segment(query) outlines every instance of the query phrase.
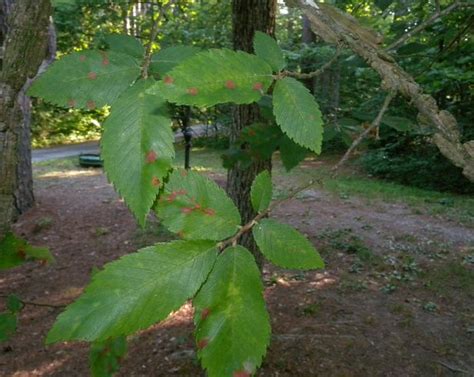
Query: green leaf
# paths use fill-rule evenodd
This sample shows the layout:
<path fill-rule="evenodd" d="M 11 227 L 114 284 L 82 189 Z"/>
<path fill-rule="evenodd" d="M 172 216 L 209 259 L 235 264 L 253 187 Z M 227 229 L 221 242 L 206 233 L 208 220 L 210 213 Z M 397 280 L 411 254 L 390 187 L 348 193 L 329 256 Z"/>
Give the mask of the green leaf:
<path fill-rule="evenodd" d="M 24 262 L 26 258 L 25 249 L 26 241 L 20 239 L 15 237 L 13 233 L 9 232 L 4 237 L 0 242 L 0 269 L 7 269 L 15 267 L 20 265 Z"/>
<path fill-rule="evenodd" d="M 181 105 L 211 106 L 222 103 L 232 102 L 238 104 L 247 104 L 257 101 L 269 87 L 272 82 L 272 69 L 265 61 L 255 56 L 239 51 L 234 51 L 226 49 L 215 49 L 199 53 L 188 59 L 168 73 L 163 80 L 159 82 L 152 88 L 151 92 L 163 95 L 168 101 Z"/>
<path fill-rule="evenodd" d="M 110 377 L 119 370 L 120 366 L 119 362 L 125 355 L 127 351 L 127 342 L 126 337 L 120 335 L 120 337 L 109 339 L 103 342 L 96 342 L 92 343 L 89 355 L 90 366 L 91 372 L 93 377 Z"/>
<path fill-rule="evenodd" d="M 7 340 L 15 333 L 17 326 L 17 318 L 15 314 L 9 313 L 0 313 L 0 342 L 6 341 Z"/>
<path fill-rule="evenodd" d="M 146 90 L 155 80 L 150 79 L 146 81 L 141 80 L 126 91 L 114 104 L 110 115 L 104 124 L 104 131 L 101 142 L 102 156 L 104 163 L 104 167 L 108 177 L 141 224 L 145 223 L 146 216 L 157 196 L 164 177 L 168 174 L 174 154 L 174 136 L 171 129 L 172 122 L 167 113 L 165 101 L 159 97 L 146 94 Z"/>
<path fill-rule="evenodd" d="M 271 219 L 263 219 L 257 225 L 253 227 L 253 234 L 258 247 L 267 259 L 276 265 L 284 268 L 308 270 L 313 269 L 324 268 L 324 262 L 312 244 L 299 232 L 293 228 L 285 224 L 281 224 Z"/>
<path fill-rule="evenodd" d="M 241 222 L 240 215 L 232 201 L 223 190 L 213 181 L 193 171 L 178 170 L 172 174 L 156 206 L 156 211 L 162 222 L 170 231 L 178 234 L 181 238 L 192 239 L 222 240 L 235 234 Z"/>
<path fill-rule="evenodd" d="M 272 198 L 272 182 L 270 173 L 266 170 L 257 175 L 254 181 L 251 188 L 251 202 L 253 207 L 255 211 L 260 213 L 268 209 Z"/>
<path fill-rule="evenodd" d="M 51 263 L 55 261 L 54 257 L 53 256 L 50 252 L 48 248 L 35 247 L 30 245 L 26 245 L 25 249 L 25 253 L 27 256 L 40 261 L 47 263 Z"/>
<path fill-rule="evenodd" d="M 273 94 L 273 100 L 274 112 L 277 123 L 281 128 L 283 132 L 289 136 L 294 142 L 319 154 L 321 149 L 323 134 L 323 123 L 322 116 L 317 103 L 312 95 L 304 85 L 291 77 L 287 77 L 277 81 Z"/>
<path fill-rule="evenodd" d="M 112 104 L 119 96 L 123 92 L 136 80 L 140 73 L 140 67 L 133 57 L 118 52 L 110 51 L 94 51 L 90 50 L 72 53 L 57 61 L 35 81 L 29 91 L 29 95 L 42 98 L 59 106 L 92 109 Z"/>
<path fill-rule="evenodd" d="M 393 0 L 375 0 L 375 4 L 383 11 L 390 6 L 393 2 Z"/>
<path fill-rule="evenodd" d="M 52 0 L 51 2 L 54 7 L 69 6 L 77 5 L 76 4 L 76 0 Z"/>
<path fill-rule="evenodd" d="M 282 51 L 278 45 L 274 38 L 262 32 L 258 31 L 255 33 L 253 45 L 256 55 L 265 60 L 272 67 L 273 71 L 278 72 L 282 70 L 286 66 L 286 62 Z"/>
<path fill-rule="evenodd" d="M 133 57 L 137 59 L 143 59 L 145 54 L 145 50 L 143 46 L 140 41 L 136 38 L 128 35 L 122 34 L 107 34 L 104 38 L 109 50 L 116 52 L 122 53 Z"/>
<path fill-rule="evenodd" d="M 0 270 L 11 268 L 21 265 L 25 260 L 34 259 L 44 262 L 53 262 L 54 258 L 47 248 L 39 248 L 32 246 L 26 241 L 17 237 L 9 231 L 0 242 Z"/>
<path fill-rule="evenodd" d="M 91 284 L 85 289 L 85 293 L 61 314 L 47 336 L 47 343 L 71 340 L 102 341 L 112 337 L 131 334 L 139 330 L 147 328 L 155 323 L 164 319 L 173 311 L 178 309 L 186 300 L 194 296 L 207 277 L 215 261 L 217 253 L 214 242 L 196 241 L 177 241 L 165 244 L 159 244 L 143 249 L 139 252 L 122 257 L 120 260 L 107 264 L 103 270 L 94 276 Z"/>
<path fill-rule="evenodd" d="M 403 132 L 410 131 L 413 127 L 413 122 L 409 119 L 402 117 L 385 115 L 383 118 L 382 123 L 398 131 Z"/>
<path fill-rule="evenodd" d="M 7 299 L 7 308 L 10 312 L 15 313 L 16 313 L 22 310 L 24 306 L 24 305 L 20 298 L 17 296 L 13 294 L 10 294 Z"/>
<path fill-rule="evenodd" d="M 175 46 L 173 47 L 165 48 L 152 55 L 150 67 L 151 72 L 155 74 L 162 76 L 166 74 L 178 65 L 196 54 L 201 51 L 198 47 L 190 46 Z"/>
<path fill-rule="evenodd" d="M 248 250 L 240 246 L 227 248 L 218 258 L 214 268 L 193 302 L 196 312 L 195 318 L 198 353 L 203 365 L 207 370 L 209 377 L 230 377 L 252 375 L 260 365 L 270 340 L 270 324 L 263 297 L 263 285 L 260 278 L 260 273 L 253 257 Z"/>
<path fill-rule="evenodd" d="M 285 135 L 281 137 L 279 145 L 280 149 L 280 156 L 283 164 L 286 170 L 289 171 L 298 165 L 302 161 L 304 160 L 307 155 L 309 151 L 305 148 L 293 142 L 290 138 Z"/>

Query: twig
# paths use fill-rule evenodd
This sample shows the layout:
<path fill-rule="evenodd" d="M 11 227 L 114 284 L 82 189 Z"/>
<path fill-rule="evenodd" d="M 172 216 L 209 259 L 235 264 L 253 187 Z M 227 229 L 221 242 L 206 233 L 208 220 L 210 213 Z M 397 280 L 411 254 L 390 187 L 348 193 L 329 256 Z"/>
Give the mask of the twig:
<path fill-rule="evenodd" d="M 30 301 L 26 301 L 22 299 L 19 299 L 19 300 L 23 305 L 27 305 L 40 307 L 59 308 L 63 308 L 67 306 L 66 304 L 53 304 L 41 303 Z M 0 295 L 0 298 L 7 298 L 10 296 L 8 295 Z"/>
<path fill-rule="evenodd" d="M 386 97 L 382 106 L 377 116 L 369 127 L 362 132 L 353 142 L 349 148 L 342 157 L 336 165 L 332 167 L 331 171 L 335 174 L 338 169 L 347 161 L 351 154 L 364 139 L 371 131 L 380 125 L 382 119 L 384 114 L 387 110 L 390 103 L 396 94 L 396 91 L 391 91 Z"/>
<path fill-rule="evenodd" d="M 258 222 L 260 220 L 268 215 L 274 208 L 291 199 L 292 199 L 299 193 L 318 183 L 321 184 L 321 181 L 317 180 L 315 181 L 311 181 L 307 184 L 298 188 L 294 191 L 288 196 L 282 199 L 275 201 L 270 205 L 268 209 L 260 213 L 247 223 L 241 227 L 239 231 L 234 236 L 227 239 L 219 243 L 217 246 L 220 252 L 229 246 L 235 246 L 241 236 L 250 231 Z"/>
<path fill-rule="evenodd" d="M 151 61 L 151 58 L 153 43 L 157 37 L 159 24 L 163 15 L 165 11 L 161 5 L 157 16 L 153 23 L 150 35 L 150 39 L 147 45 L 142 68 L 142 78 L 147 80 L 148 76 L 148 72 Z M 167 6 L 169 7 L 172 2 L 170 1 Z"/>
<path fill-rule="evenodd" d="M 469 374 L 469 372 L 465 370 L 461 369 L 458 368 L 450 365 L 442 361 L 438 361 L 438 363 L 453 372 L 455 372 Z"/>
<path fill-rule="evenodd" d="M 287 76 L 292 77 L 303 80 L 310 79 L 316 77 L 320 75 L 327 69 L 337 60 L 341 53 L 340 46 L 337 46 L 337 48 L 336 52 L 333 57 L 320 68 L 315 71 L 307 73 L 303 73 L 291 71 L 283 71 L 281 75 L 283 77 Z"/>
<path fill-rule="evenodd" d="M 442 11 L 437 11 L 430 16 L 430 17 L 420 24 L 400 37 L 398 40 L 390 44 L 385 50 L 388 51 L 396 49 L 402 45 L 410 38 L 414 35 L 420 32 L 433 23 L 438 20 L 438 18 L 442 17 L 450 13 L 454 10 L 460 6 L 464 6 L 464 3 L 458 2 L 460 1 L 456 1 L 450 5 Z"/>

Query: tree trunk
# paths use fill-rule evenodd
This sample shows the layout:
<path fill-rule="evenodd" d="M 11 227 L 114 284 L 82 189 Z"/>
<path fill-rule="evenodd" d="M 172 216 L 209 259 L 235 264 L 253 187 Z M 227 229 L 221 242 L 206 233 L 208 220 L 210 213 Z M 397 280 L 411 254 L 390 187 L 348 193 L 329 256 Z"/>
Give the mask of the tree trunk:
<path fill-rule="evenodd" d="M 233 22 L 233 43 L 234 49 L 252 53 L 253 51 L 253 40 L 256 30 L 261 31 L 273 36 L 275 31 L 276 0 L 233 0 L 232 4 Z M 228 171 L 227 191 L 241 213 L 244 224 L 254 218 L 256 214 L 251 207 L 250 198 L 250 190 L 252 182 L 258 173 L 266 169 L 271 170 L 271 160 L 262 160 L 254 162 L 249 168 L 244 169 L 238 164 Z M 238 106 L 234 107 L 233 122 L 230 129 L 230 142 L 235 143 L 244 127 L 258 121 L 259 117 L 259 110 L 256 104 Z M 257 263 L 261 266 L 263 261 L 261 256 L 258 252 L 255 243 L 251 234 L 247 233 L 241 238 L 240 243 L 254 253 Z"/>
<path fill-rule="evenodd" d="M 26 92 L 46 55 L 48 40 L 48 31 L 50 23 L 51 7 L 49 0 L 23 0 L 15 2 L 11 0 L 0 0 L 1 13 L 0 22 L 4 23 L 0 26 L 3 50 L 2 69 L 0 76 L 0 237 L 8 230 L 10 225 L 19 215 L 32 206 L 34 202 L 31 161 L 30 130 L 30 112 L 31 104 Z"/>

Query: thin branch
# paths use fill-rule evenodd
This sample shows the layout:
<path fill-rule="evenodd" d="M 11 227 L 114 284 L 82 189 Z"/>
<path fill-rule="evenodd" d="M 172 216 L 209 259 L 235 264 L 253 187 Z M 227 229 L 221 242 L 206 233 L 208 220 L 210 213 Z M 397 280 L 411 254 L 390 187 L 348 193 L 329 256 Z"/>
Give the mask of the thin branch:
<path fill-rule="evenodd" d="M 242 235 L 250 231 L 259 221 L 265 217 L 275 208 L 285 202 L 289 200 L 294 198 L 297 194 L 309 188 L 317 183 L 322 184 L 322 182 L 318 180 L 314 181 L 311 181 L 307 184 L 298 188 L 285 198 L 275 201 L 271 204 L 267 210 L 263 211 L 256 216 L 246 224 L 240 228 L 239 232 L 233 236 L 219 243 L 217 246 L 220 252 L 229 246 L 235 246 Z"/>
<path fill-rule="evenodd" d="M 163 15 L 166 10 L 171 4 L 171 0 L 167 5 L 167 8 L 160 6 L 158 14 L 156 18 L 153 23 L 150 35 L 149 43 L 147 45 L 142 68 L 142 78 L 147 80 L 148 76 L 148 72 L 151 61 L 151 58 L 153 43 L 157 37 L 159 24 Z"/>
<path fill-rule="evenodd" d="M 441 361 L 438 361 L 438 363 L 446 368 L 451 371 L 456 373 L 460 373 L 469 374 L 469 372 L 465 370 L 459 368 L 455 366 L 450 365 L 445 362 Z"/>
<path fill-rule="evenodd" d="M 388 51 L 396 49 L 402 45 L 410 38 L 414 35 L 422 31 L 427 27 L 438 20 L 439 18 L 444 16 L 450 13 L 457 8 L 466 4 L 456 1 L 450 5 L 442 11 L 437 11 L 434 13 L 426 20 L 403 35 L 396 41 L 389 45 L 385 50 Z"/>
<path fill-rule="evenodd" d="M 340 46 L 337 46 L 337 48 L 336 52 L 333 57 L 320 68 L 315 71 L 307 73 L 303 73 L 290 71 L 283 71 L 281 75 L 283 77 L 288 76 L 303 80 L 310 79 L 316 77 L 320 75 L 333 64 L 335 63 L 340 55 L 341 51 Z"/>
<path fill-rule="evenodd" d="M 67 306 L 66 304 L 55 304 L 41 303 L 30 301 L 26 301 L 22 299 L 19 299 L 19 300 L 23 305 L 27 305 L 40 307 L 59 308 L 63 308 Z M 7 298 L 10 296 L 8 295 L 0 295 L 0 298 Z"/>
<path fill-rule="evenodd" d="M 392 99 L 395 97 L 396 93 L 395 91 L 391 91 L 385 98 L 384 102 L 377 116 L 369 127 L 362 132 L 353 142 L 349 148 L 343 156 L 335 166 L 330 170 L 335 174 L 338 169 L 347 161 L 351 154 L 364 139 L 373 129 L 379 127 L 384 114 L 387 110 Z"/>

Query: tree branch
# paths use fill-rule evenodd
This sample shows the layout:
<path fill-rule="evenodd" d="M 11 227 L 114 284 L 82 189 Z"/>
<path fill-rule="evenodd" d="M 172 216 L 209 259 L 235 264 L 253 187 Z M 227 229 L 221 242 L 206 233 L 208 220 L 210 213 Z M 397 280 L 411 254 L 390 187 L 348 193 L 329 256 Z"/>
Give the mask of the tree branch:
<path fill-rule="evenodd" d="M 395 96 L 396 92 L 392 91 L 386 96 L 383 104 L 377 116 L 368 128 L 363 131 L 353 142 L 352 144 L 339 161 L 331 170 L 334 176 L 336 174 L 338 169 L 347 161 L 351 154 L 365 138 L 373 129 L 379 127 L 384 114 L 387 110 L 391 101 Z"/>
<path fill-rule="evenodd" d="M 298 5 L 309 19 L 313 31 L 328 43 L 343 44 L 365 60 L 367 64 L 377 71 L 382 80 L 382 89 L 389 91 L 396 91 L 409 100 L 410 104 L 419 111 L 418 122 L 424 124 L 432 126 L 434 132 L 431 140 L 438 148 L 442 154 L 446 157 L 456 166 L 462 169 L 463 174 L 472 182 L 474 182 L 474 140 L 464 142 L 457 122 L 453 115 L 446 110 L 440 110 L 434 98 L 428 94 L 424 93 L 420 85 L 405 71 L 397 64 L 393 57 L 380 47 L 381 38 L 371 30 L 359 24 L 356 19 L 329 4 L 303 0 L 285 0 L 288 2 L 292 1 Z M 460 3 L 463 7 L 466 3 Z"/>
<path fill-rule="evenodd" d="M 157 37 L 159 24 L 163 15 L 166 9 L 170 6 L 172 2 L 171 1 L 167 4 L 166 8 L 162 6 L 159 7 L 159 11 L 157 16 L 153 23 L 150 35 L 150 39 L 147 45 L 142 68 L 142 78 L 147 80 L 149 72 L 148 72 L 151 61 L 151 58 L 153 43 Z"/>
<path fill-rule="evenodd" d="M 289 200 L 294 198 L 297 194 L 309 188 L 317 183 L 322 184 L 320 180 L 311 181 L 307 184 L 298 188 L 285 198 L 275 201 L 270 205 L 268 209 L 260 213 L 247 223 L 241 227 L 239 231 L 234 236 L 227 239 L 221 242 L 217 246 L 220 253 L 229 246 L 235 246 L 241 236 L 250 231 L 258 222 L 260 220 L 265 217 L 275 208 L 285 202 Z"/>
<path fill-rule="evenodd" d="M 336 52 L 333 57 L 320 68 L 315 71 L 307 73 L 303 73 L 291 71 L 283 71 L 281 75 L 283 77 L 287 76 L 296 78 L 301 80 L 305 80 L 310 79 L 316 77 L 320 75 L 333 64 L 337 61 L 338 57 L 340 56 L 341 50 L 339 45 L 337 45 L 337 49 Z"/>
<path fill-rule="evenodd" d="M 31 301 L 27 301 L 20 299 L 18 300 L 24 305 L 34 306 L 39 307 L 43 307 L 56 308 L 56 309 L 60 308 L 64 308 L 68 305 L 66 304 L 56 304 L 40 303 Z M 7 298 L 10 296 L 8 295 L 0 295 L 0 298 Z"/>
<path fill-rule="evenodd" d="M 392 43 L 385 49 L 386 51 L 395 50 L 405 43 L 409 39 L 414 35 L 422 31 L 427 27 L 438 20 L 439 18 L 444 16 L 450 13 L 457 8 L 465 4 L 458 2 L 460 1 L 456 1 L 450 5 L 442 11 L 438 10 L 434 13 L 426 20 L 403 35 L 396 41 Z"/>

